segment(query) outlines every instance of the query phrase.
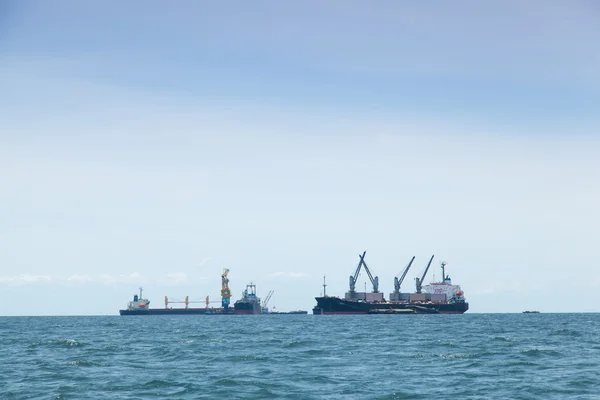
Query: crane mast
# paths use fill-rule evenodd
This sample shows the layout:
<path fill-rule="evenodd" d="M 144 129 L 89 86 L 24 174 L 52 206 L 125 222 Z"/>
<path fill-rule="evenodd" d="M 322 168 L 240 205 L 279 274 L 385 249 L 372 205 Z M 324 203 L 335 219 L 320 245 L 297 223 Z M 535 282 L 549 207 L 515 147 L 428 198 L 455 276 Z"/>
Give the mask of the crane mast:
<path fill-rule="evenodd" d="M 395 277 L 394 280 L 394 292 L 398 294 L 400 291 L 400 287 L 408 272 L 415 258 L 415 256 L 414 255 L 406 267 L 400 278 Z"/>
<path fill-rule="evenodd" d="M 356 282 L 360 273 L 361 267 L 364 267 L 373 286 L 373 293 L 378 293 L 378 276 L 373 277 L 371 273 L 364 260 L 366 254 L 365 250 L 362 255 L 359 255 L 360 259 L 359 263 L 355 271 L 354 275 L 349 277 L 349 285 L 350 293 L 355 293 Z"/>
<path fill-rule="evenodd" d="M 228 284 L 229 281 L 228 278 L 229 269 L 225 268 L 224 268 L 221 276 L 222 280 L 222 286 L 221 290 L 222 304 L 223 309 L 227 311 L 229 308 L 231 293 Z"/>
<path fill-rule="evenodd" d="M 434 257 L 434 255 L 432 255 L 422 276 L 420 279 L 417 277 L 415 278 L 416 284 L 416 293 L 421 293 L 422 288 L 422 284 L 423 282 Z"/>
<path fill-rule="evenodd" d="M 268 313 L 268 304 L 274 292 L 274 290 L 270 290 L 264 301 L 263 305 L 262 306 L 262 312 L 264 313 Z"/>

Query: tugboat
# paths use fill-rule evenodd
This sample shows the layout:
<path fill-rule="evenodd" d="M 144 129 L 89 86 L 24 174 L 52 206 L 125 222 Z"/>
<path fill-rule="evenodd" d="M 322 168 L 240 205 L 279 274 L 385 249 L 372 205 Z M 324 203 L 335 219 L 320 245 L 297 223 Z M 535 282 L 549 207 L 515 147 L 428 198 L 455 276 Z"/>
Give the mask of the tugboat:
<path fill-rule="evenodd" d="M 234 303 L 234 314 L 262 314 L 261 299 L 256 296 L 256 285 L 251 283 L 246 285 L 246 289 L 243 291 L 242 298 Z"/>

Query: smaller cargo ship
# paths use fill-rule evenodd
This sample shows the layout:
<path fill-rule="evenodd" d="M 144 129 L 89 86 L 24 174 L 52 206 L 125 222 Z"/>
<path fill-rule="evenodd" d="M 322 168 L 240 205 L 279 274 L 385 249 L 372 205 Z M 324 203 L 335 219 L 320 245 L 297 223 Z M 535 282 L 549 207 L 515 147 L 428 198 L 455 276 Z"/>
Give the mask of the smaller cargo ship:
<path fill-rule="evenodd" d="M 261 300 L 256 294 L 256 285 L 250 282 L 246 287 L 242 294 L 242 298 L 238 300 L 234 303 L 234 314 L 262 314 Z"/>
<path fill-rule="evenodd" d="M 165 297 L 165 308 L 149 308 L 150 300 L 142 298 L 143 288 L 139 287 L 140 293 L 139 295 L 134 295 L 133 300 L 129 302 L 126 309 L 119 310 L 119 314 L 123 316 L 126 315 L 207 315 L 228 314 L 232 314 L 232 310 L 229 308 L 223 308 L 209 307 L 209 300 L 207 296 L 206 300 L 206 307 L 197 308 L 189 307 L 189 301 L 186 295 L 185 308 L 174 308 L 168 306 L 169 302 L 167 297 Z M 170 303 L 180 303 L 175 300 Z"/>
<path fill-rule="evenodd" d="M 273 293 L 272 289 L 265 300 L 264 307 L 261 303 L 261 299 L 256 296 L 256 286 L 252 283 L 246 286 L 241 299 L 236 301 L 233 307 L 230 307 L 230 300 L 231 296 L 228 277 L 229 269 L 224 268 L 221 277 L 221 307 L 210 307 L 210 303 L 219 303 L 219 301 L 210 301 L 207 295 L 204 301 L 190 301 L 187 295 L 184 300 L 172 300 L 165 296 L 164 303 L 164 308 L 150 308 L 150 300 L 143 298 L 143 290 L 140 286 L 139 296 L 135 294 L 132 301 L 129 301 L 126 309 L 119 310 L 119 314 L 123 316 L 128 315 L 231 315 L 236 314 L 240 315 L 251 314 L 307 314 L 307 311 L 272 312 L 266 307 Z M 205 303 L 205 307 L 189 307 L 194 303 Z M 175 303 L 184 303 L 185 307 L 171 307 Z"/>
<path fill-rule="evenodd" d="M 190 301 L 187 295 L 184 301 L 171 301 L 165 295 L 165 308 L 149 308 L 150 300 L 142 298 L 142 294 L 143 290 L 140 286 L 140 294 L 133 297 L 133 301 L 130 301 L 126 309 L 119 310 L 119 314 L 123 316 L 128 315 L 219 315 L 234 314 L 230 306 L 230 294 L 228 274 L 230 269 L 224 268 L 221 277 L 221 307 L 210 307 L 210 303 L 215 303 L 210 301 L 208 296 L 206 296 L 205 303 L 205 307 L 195 308 L 197 307 L 189 307 L 190 303 L 199 303 L 194 301 Z M 169 306 L 174 303 L 185 303 L 185 308 Z"/>

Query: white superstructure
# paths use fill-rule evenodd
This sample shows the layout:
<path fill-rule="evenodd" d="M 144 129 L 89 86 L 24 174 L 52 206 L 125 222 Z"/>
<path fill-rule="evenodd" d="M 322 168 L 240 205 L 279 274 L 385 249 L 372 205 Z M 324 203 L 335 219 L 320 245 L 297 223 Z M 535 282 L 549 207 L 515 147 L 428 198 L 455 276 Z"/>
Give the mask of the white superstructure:
<path fill-rule="evenodd" d="M 428 294 L 432 295 L 432 299 L 435 299 L 436 296 L 445 296 L 445 300 L 449 302 L 461 301 L 465 301 L 464 294 L 463 290 L 461 289 L 460 285 L 453 285 L 449 276 L 446 276 L 442 282 L 433 282 L 423 287 L 423 291 Z"/>
<path fill-rule="evenodd" d="M 138 310 L 147 310 L 149 307 L 150 302 L 148 299 L 144 299 L 142 296 L 143 289 L 140 286 L 140 293 L 138 298 L 138 295 L 134 295 L 133 300 L 128 303 L 128 305 L 127 309 L 131 311 Z"/>

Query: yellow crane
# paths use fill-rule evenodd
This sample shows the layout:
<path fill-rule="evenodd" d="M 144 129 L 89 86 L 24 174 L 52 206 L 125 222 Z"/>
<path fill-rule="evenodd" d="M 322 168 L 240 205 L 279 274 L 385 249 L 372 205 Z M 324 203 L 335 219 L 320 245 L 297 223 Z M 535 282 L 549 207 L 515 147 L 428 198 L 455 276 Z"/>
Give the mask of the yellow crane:
<path fill-rule="evenodd" d="M 229 269 L 225 268 L 224 268 L 221 276 L 222 280 L 222 287 L 221 289 L 222 305 L 223 308 L 226 312 L 229 308 L 231 294 L 230 291 L 228 284 L 229 281 L 228 278 Z"/>

